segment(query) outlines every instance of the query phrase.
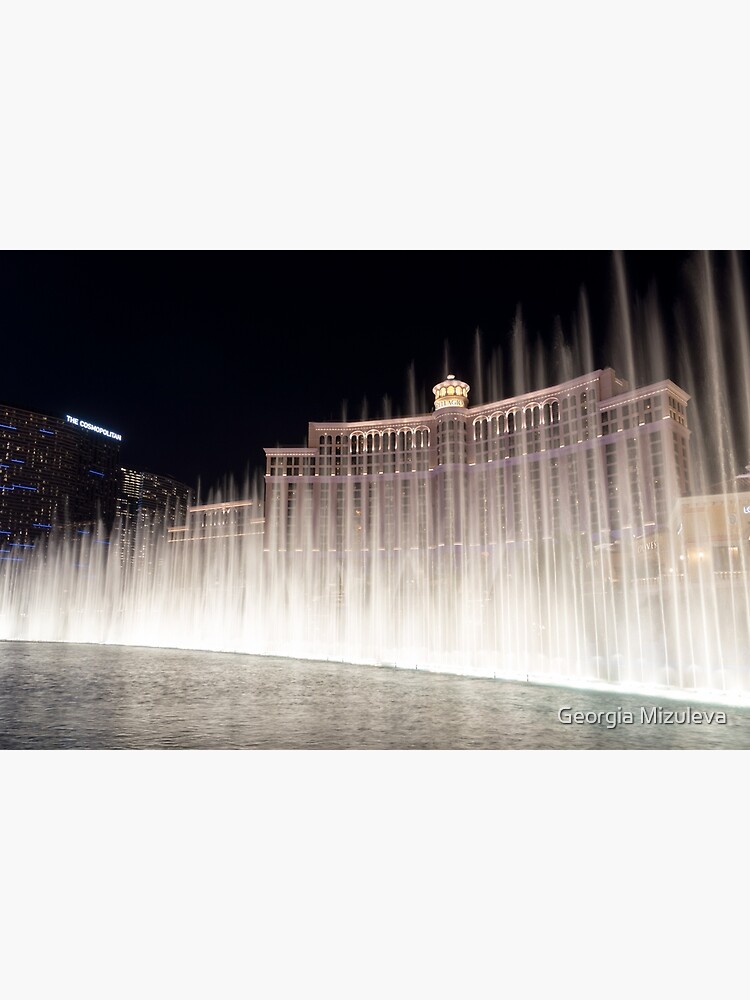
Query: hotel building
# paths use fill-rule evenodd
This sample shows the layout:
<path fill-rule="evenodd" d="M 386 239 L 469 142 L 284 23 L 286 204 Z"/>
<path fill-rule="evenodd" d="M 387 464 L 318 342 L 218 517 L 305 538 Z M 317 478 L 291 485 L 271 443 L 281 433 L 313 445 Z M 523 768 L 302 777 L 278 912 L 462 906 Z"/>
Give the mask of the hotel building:
<path fill-rule="evenodd" d="M 469 405 L 470 385 L 451 374 L 435 386 L 433 412 L 396 419 L 309 424 L 307 448 L 265 448 L 265 548 L 270 551 L 385 551 L 467 545 L 486 550 L 494 546 L 586 535 L 595 546 L 616 545 L 621 539 L 642 537 L 666 528 L 676 499 L 690 492 L 690 467 L 686 393 L 670 380 L 633 389 L 609 367 L 554 386 L 474 407 Z"/>
<path fill-rule="evenodd" d="M 220 539 L 231 539 L 248 536 L 262 536 L 264 527 L 261 502 L 255 500 L 241 499 L 189 506 L 184 524 L 168 528 L 168 541 L 172 543 L 187 543 L 213 541 Z"/>
<path fill-rule="evenodd" d="M 9 548 L 33 545 L 33 537 L 48 534 L 53 527 L 101 520 L 111 526 L 115 515 L 121 435 L 77 417 L 55 417 L 0 404 L 0 542 L 5 558 L 10 558 Z"/>
<path fill-rule="evenodd" d="M 185 523 L 189 506 L 194 495 L 190 487 L 169 477 L 157 475 L 153 473 L 121 468 L 119 472 L 116 510 L 117 515 L 132 522 L 139 521 L 147 521 L 151 527 L 162 526 L 172 527 Z"/>

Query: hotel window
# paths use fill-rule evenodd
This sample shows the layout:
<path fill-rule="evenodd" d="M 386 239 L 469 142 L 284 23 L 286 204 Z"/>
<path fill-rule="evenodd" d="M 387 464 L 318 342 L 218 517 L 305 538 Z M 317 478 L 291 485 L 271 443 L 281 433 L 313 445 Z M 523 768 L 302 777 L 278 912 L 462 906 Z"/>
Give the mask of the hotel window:
<path fill-rule="evenodd" d="M 324 435 L 320 437 L 319 449 L 320 459 L 320 466 L 321 474 L 330 476 L 332 463 L 333 447 L 332 437 L 329 435 Z"/>
<path fill-rule="evenodd" d="M 396 445 L 396 439 L 395 432 L 391 431 L 387 431 L 383 433 L 382 441 L 383 445 L 383 469 L 384 473 L 394 473 L 396 465 L 396 457 L 395 453 Z"/>
<path fill-rule="evenodd" d="M 378 471 L 380 466 L 380 461 L 378 455 L 381 443 L 379 434 L 375 432 L 368 432 L 366 440 L 367 463 L 366 470 L 367 474 L 371 475 Z"/>
<path fill-rule="evenodd" d="M 568 415 L 563 414 L 562 444 L 564 446 L 569 446 L 571 443 L 571 426 L 572 422 L 570 412 L 569 410 Z"/>

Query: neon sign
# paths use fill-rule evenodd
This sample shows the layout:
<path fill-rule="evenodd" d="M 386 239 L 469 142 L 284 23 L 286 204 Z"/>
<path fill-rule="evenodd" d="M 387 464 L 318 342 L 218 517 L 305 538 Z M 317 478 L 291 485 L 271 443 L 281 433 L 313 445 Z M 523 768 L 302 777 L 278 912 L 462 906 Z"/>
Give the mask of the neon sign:
<path fill-rule="evenodd" d="M 95 432 L 117 441 L 122 441 L 122 435 L 115 432 L 90 423 L 73 416 L 65 414 L 67 422 L 83 429 Z"/>

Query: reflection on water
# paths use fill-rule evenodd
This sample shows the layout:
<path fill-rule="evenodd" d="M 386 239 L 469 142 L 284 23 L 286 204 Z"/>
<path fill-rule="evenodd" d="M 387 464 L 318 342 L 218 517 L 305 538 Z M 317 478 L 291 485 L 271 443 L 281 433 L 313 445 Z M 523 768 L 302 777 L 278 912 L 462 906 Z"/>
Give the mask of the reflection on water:
<path fill-rule="evenodd" d="M 727 724 L 640 724 L 640 706 L 662 705 L 671 710 L 685 705 L 649 697 L 565 689 L 386 668 L 196 651 L 87 645 L 0 642 L 0 748 L 114 748 L 499 749 L 750 748 L 750 708 L 726 707 Z M 632 711 L 635 724 L 561 724 L 557 712 L 568 706 L 580 712 Z"/>

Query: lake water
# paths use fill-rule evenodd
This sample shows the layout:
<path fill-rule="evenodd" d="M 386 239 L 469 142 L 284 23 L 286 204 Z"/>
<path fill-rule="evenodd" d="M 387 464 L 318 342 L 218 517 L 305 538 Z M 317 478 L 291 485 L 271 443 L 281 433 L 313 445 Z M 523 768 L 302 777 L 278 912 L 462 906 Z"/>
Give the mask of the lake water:
<path fill-rule="evenodd" d="M 718 707 L 726 713 L 726 723 L 676 724 L 653 720 L 653 708 L 660 705 L 666 711 L 717 708 L 657 697 L 586 691 L 368 666 L 183 650 L 44 643 L 0 642 L 0 747 L 7 749 L 79 748 L 438 749 L 678 749 L 750 749 L 750 708 Z M 634 721 L 607 728 L 607 721 L 563 725 L 557 715 L 564 706 L 580 712 L 614 712 L 617 723 L 631 712 Z"/>

